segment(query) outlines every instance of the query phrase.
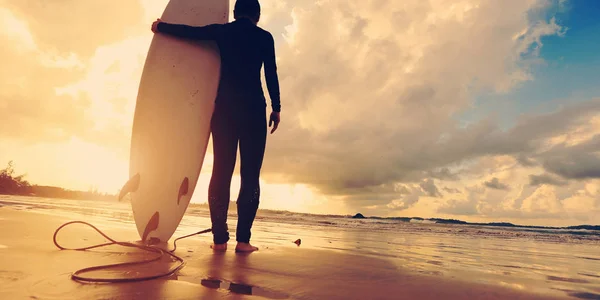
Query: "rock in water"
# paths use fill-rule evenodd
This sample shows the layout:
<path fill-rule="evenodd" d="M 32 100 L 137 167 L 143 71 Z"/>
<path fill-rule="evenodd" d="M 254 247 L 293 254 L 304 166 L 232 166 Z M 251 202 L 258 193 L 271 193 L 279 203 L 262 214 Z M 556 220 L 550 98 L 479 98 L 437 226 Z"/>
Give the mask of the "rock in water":
<path fill-rule="evenodd" d="M 356 218 L 360 219 L 364 219 L 365 218 L 361 213 L 357 213 L 356 215 L 351 218 L 353 218 L 358 219 Z"/>

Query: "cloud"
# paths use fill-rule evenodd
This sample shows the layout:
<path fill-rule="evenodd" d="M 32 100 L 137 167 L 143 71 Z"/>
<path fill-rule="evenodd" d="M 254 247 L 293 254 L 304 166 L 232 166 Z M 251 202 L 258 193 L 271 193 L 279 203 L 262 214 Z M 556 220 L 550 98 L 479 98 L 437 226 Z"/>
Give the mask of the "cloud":
<path fill-rule="evenodd" d="M 52 2 L 43 2 L 32 0 L 5 0 L 1 3 L 3 8 L 10 11 L 17 18 L 25 22 L 32 38 L 42 51 L 50 51 L 62 56 L 66 54 L 75 53 L 84 60 L 92 56 L 98 46 L 123 39 L 134 34 L 139 34 L 142 29 L 147 30 L 147 26 L 141 27 L 139 26 L 143 18 L 143 10 L 139 1 L 125 1 L 111 0 L 107 1 L 95 0 L 82 1 L 74 0 L 67 0 Z"/>
<path fill-rule="evenodd" d="M 560 186 L 563 186 L 568 184 L 568 182 L 549 174 L 545 174 L 537 175 L 534 174 L 530 175 L 530 185 L 535 186 L 545 184 Z"/>
<path fill-rule="evenodd" d="M 84 98 L 58 95 L 54 87 L 66 84 L 82 74 L 81 63 L 76 56 L 54 56 L 40 49 L 29 29 L 27 23 L 19 19 L 10 11 L 4 8 L 0 8 L 0 13 L 3 24 L 0 34 L 0 43 L 5 46 L 0 52 L 0 63 L 3 67 L 0 77 L 0 117 L 7 126 L 0 126 L 0 136 L 39 141 L 47 138 L 52 139 L 64 139 L 70 133 L 77 132 L 82 128 L 90 125 L 85 117 L 85 109 L 90 103 Z"/>
<path fill-rule="evenodd" d="M 461 193 L 461 191 L 455 188 L 444 187 L 443 190 L 447 192 L 448 193 L 453 194 L 457 194 Z"/>
<path fill-rule="evenodd" d="M 5 46 L 0 52 L 0 62 L 4 68 L 0 75 L 0 117 L 8 126 L 2 126 L 0 133 L 5 138 L 17 139 L 28 143 L 50 141 L 67 141 L 73 136 L 89 136 L 95 125 L 93 101 L 90 96 L 82 92 L 64 93 L 61 88 L 76 82 L 86 74 L 91 58 L 99 46 L 122 39 L 133 32 L 140 32 L 134 25 L 139 24 L 140 6 L 134 1 L 129 1 L 118 9 L 114 9 L 104 1 L 63 1 L 49 5 L 41 5 L 35 1 L 3 1 L 0 14 L 4 23 L 0 35 L 0 42 Z M 96 132 L 96 136 L 104 133 Z"/>
<path fill-rule="evenodd" d="M 427 179 L 421 183 L 419 185 L 425 194 L 430 197 L 442 197 L 442 195 L 432 179 Z"/>
<path fill-rule="evenodd" d="M 426 199 L 439 198 L 443 197 L 439 189 L 436 185 L 433 179 L 429 178 L 423 180 L 417 184 L 411 184 L 404 186 L 402 190 L 394 196 L 393 200 L 387 203 L 386 207 L 390 209 L 397 210 L 403 210 L 409 208 L 424 198 Z M 373 200 L 365 201 L 363 196 L 362 198 L 356 199 L 364 204 L 373 202 L 371 201 Z"/>
<path fill-rule="evenodd" d="M 550 150 L 540 155 L 544 167 L 547 171 L 566 178 L 573 179 L 583 179 L 600 178 L 600 159 L 599 152 L 600 146 L 600 134 L 592 139 L 576 146 L 571 146 L 557 145 Z"/>
<path fill-rule="evenodd" d="M 473 201 L 461 201 L 454 199 L 450 199 L 447 203 L 438 210 L 438 212 L 453 215 L 467 216 L 471 216 L 479 214 L 477 207 L 477 202 Z"/>
<path fill-rule="evenodd" d="M 476 176 L 463 180 L 464 186 L 461 194 L 453 194 L 448 201 L 444 201 L 436 208 L 437 213 L 467 217 L 475 217 L 477 221 L 495 221 L 502 220 L 520 223 L 538 224 L 543 221 L 552 224 L 573 224 L 573 222 L 598 222 L 595 213 L 600 211 L 600 202 L 598 200 L 600 180 L 574 181 L 566 181 L 557 176 L 544 173 L 540 175 L 532 175 L 530 169 L 521 167 L 516 159 L 511 163 L 508 159 L 502 163 L 505 167 L 495 166 L 492 171 L 493 178 L 511 178 L 511 189 L 486 189 L 484 185 L 479 184 Z M 543 167 L 538 167 L 536 171 L 543 171 Z M 487 182 L 494 182 L 493 179 Z"/>
<path fill-rule="evenodd" d="M 429 171 L 428 174 L 429 176 L 437 179 L 446 180 L 458 180 L 459 178 L 458 174 L 454 173 L 447 167 L 444 167 L 438 170 Z"/>
<path fill-rule="evenodd" d="M 498 178 L 495 177 L 490 180 L 485 182 L 484 183 L 485 186 L 492 189 L 503 190 L 507 190 L 509 189 L 508 185 L 505 184 L 500 182 Z"/>
<path fill-rule="evenodd" d="M 522 211 L 531 215 L 556 217 L 557 214 L 565 212 L 563 206 L 561 202 L 557 197 L 553 186 L 541 186 L 531 195 L 523 200 L 522 207 Z"/>
<path fill-rule="evenodd" d="M 394 200 L 393 200 L 385 206 L 389 209 L 395 210 L 399 209 L 401 210 L 410 207 L 419 201 L 420 197 L 424 195 L 423 190 L 418 188 L 413 188 L 410 194 L 403 195 Z M 361 203 L 368 203 L 368 202 L 361 198 Z"/>
<path fill-rule="evenodd" d="M 517 160 L 522 166 L 527 167 L 532 167 L 537 165 L 537 163 L 533 160 L 527 157 L 523 154 L 519 154 L 516 158 Z"/>
<path fill-rule="evenodd" d="M 451 198 L 438 207 L 437 212 L 445 214 L 463 216 L 472 216 L 480 214 L 480 197 L 482 193 L 482 190 L 476 187 L 467 187 L 463 197 L 459 198 Z"/>
<path fill-rule="evenodd" d="M 91 94 L 81 89 L 75 90 L 67 88 L 90 74 L 95 67 L 99 49 L 124 39 L 134 33 L 141 33 L 141 6 L 135 1 L 128 1 L 124 5 L 114 0 L 114 5 L 119 5 L 119 9 L 114 9 L 110 1 L 63 1 L 41 5 L 36 1 L 4 1 L 0 7 L 0 14 L 3 25 L 0 31 L 0 41 L 4 46 L 0 53 L 0 62 L 4 68 L 0 75 L 0 119 L 11 126 L 1 126 L 0 133 L 1 138 L 18 140 L 26 144 L 49 142 L 67 142 L 73 137 L 80 137 L 104 146 L 114 146 L 113 140 L 125 140 L 129 133 L 111 118 L 120 106 L 122 111 L 124 105 L 135 102 L 135 95 L 126 95 L 108 111 L 99 109 L 98 103 L 112 103 L 119 100 L 119 94 L 114 92 L 114 87 L 129 82 L 135 84 L 135 78 L 126 78 L 120 82 L 112 82 L 110 86 L 104 85 L 105 81 L 97 79 L 89 84 L 103 90 L 105 96 L 98 99 L 98 93 Z M 131 47 L 112 54 L 113 58 L 128 57 Z M 98 130 L 98 122 L 107 122 L 113 125 Z M 115 65 L 117 74 L 122 66 Z M 103 60 L 99 64 L 106 64 L 111 60 Z M 130 59 L 134 64 L 139 64 L 138 60 Z"/>
<path fill-rule="evenodd" d="M 372 186 L 402 184 L 417 184 L 427 178 L 458 180 L 463 163 L 487 155 L 517 154 L 536 150 L 536 140 L 552 134 L 550 130 L 540 133 L 525 125 L 531 134 L 520 134 L 518 126 L 511 132 L 503 132 L 492 118 L 463 127 L 453 116 L 467 108 L 476 92 L 491 89 L 501 92 L 532 79 L 530 68 L 539 58 L 529 50 L 544 36 L 562 34 L 563 29 L 552 20 L 527 19 L 527 11 L 541 8 L 537 1 L 497 2 L 456 1 L 453 5 L 421 1 L 405 1 L 401 5 L 394 1 L 362 2 L 326 2 L 287 1 L 288 18 L 278 15 L 263 25 L 268 29 L 289 25 L 286 40 L 279 36 L 278 59 L 281 74 L 283 121 L 277 135 L 270 137 L 263 174 L 267 179 L 306 183 L 331 196 L 353 196 L 357 186 Z M 377 194 L 360 194 L 364 202 L 369 203 Z"/>

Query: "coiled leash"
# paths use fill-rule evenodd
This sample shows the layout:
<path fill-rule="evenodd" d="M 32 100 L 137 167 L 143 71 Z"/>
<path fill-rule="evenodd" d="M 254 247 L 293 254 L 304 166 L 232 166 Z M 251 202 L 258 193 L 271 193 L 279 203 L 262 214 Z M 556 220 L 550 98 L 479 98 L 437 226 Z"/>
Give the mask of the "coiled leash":
<path fill-rule="evenodd" d="M 137 261 L 95 266 L 81 269 L 76 271 L 71 274 L 71 279 L 83 282 L 94 282 L 115 283 L 141 281 L 153 279 L 171 275 L 181 269 L 185 265 L 185 261 L 181 258 L 173 253 L 177 248 L 176 244 L 178 240 L 197 235 L 207 233 L 213 230 L 209 228 L 201 231 L 174 239 L 174 249 L 166 251 L 158 247 L 145 245 L 136 244 L 128 242 L 118 242 L 108 236 L 92 224 L 81 221 L 72 221 L 64 224 L 57 228 L 54 234 L 53 239 L 55 246 L 62 250 L 68 250 L 83 251 L 96 248 L 113 245 L 117 245 L 136 248 L 157 254 L 154 258 Z M 176 260 L 178 265 L 165 272 L 155 275 L 127 278 L 100 278 L 88 277 L 81 275 L 83 273 L 105 269 L 149 263 L 160 260 L 165 254 Z M 90 226 L 110 242 L 81 248 L 65 248 L 58 244 L 57 239 L 57 234 L 65 226 L 76 223 L 82 224 Z"/>

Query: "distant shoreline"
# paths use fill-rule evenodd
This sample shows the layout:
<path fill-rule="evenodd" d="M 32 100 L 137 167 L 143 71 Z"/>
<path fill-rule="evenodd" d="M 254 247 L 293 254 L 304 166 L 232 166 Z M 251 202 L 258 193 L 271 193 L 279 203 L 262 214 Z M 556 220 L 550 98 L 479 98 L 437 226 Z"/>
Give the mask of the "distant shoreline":
<path fill-rule="evenodd" d="M 465 225 L 482 226 L 505 227 L 518 228 L 539 229 L 568 230 L 589 230 L 600 231 L 600 225 L 579 225 L 563 227 L 546 226 L 532 225 L 520 225 L 507 222 L 492 222 L 486 223 L 474 222 L 470 222 L 454 219 L 431 218 L 411 217 L 378 217 L 376 216 L 366 217 L 359 213 L 350 218 L 361 219 L 366 219 L 395 220 L 407 222 L 416 221 L 429 221 L 436 224 L 446 224 Z"/>
<path fill-rule="evenodd" d="M 96 192 L 96 190 L 88 191 L 75 191 L 53 186 L 48 186 L 32 185 L 24 179 L 24 175 L 14 176 L 14 168 L 11 160 L 6 168 L 0 171 L 0 195 L 53 198 L 75 200 L 108 200 L 117 201 L 118 193 L 113 194 Z M 453 219 L 410 217 L 380 217 L 374 216 L 366 217 L 360 213 L 353 216 L 347 215 L 338 215 L 308 214 L 315 216 L 323 216 L 362 219 L 396 220 L 406 222 L 425 221 L 437 224 L 449 224 L 462 225 L 485 226 L 536 229 L 567 230 L 585 230 L 600 231 L 600 225 L 579 225 L 562 227 L 527 225 L 521 225 L 505 222 L 474 223 Z M 193 206 L 208 206 L 208 203 L 193 203 Z M 285 213 L 287 211 L 271 210 L 262 210 L 276 213 L 281 212 Z M 229 205 L 235 207 L 235 202 L 231 201 Z M 290 212 L 296 214 L 305 214 L 307 213 Z"/>
<path fill-rule="evenodd" d="M 26 192 L 7 192 L 0 190 L 0 195 L 15 196 L 33 197 L 46 198 L 50 198 L 74 200 L 116 200 L 118 196 L 115 194 L 101 193 L 94 191 L 85 191 L 69 190 L 58 187 L 50 186 L 40 186 L 34 185 L 29 187 L 28 187 Z"/>

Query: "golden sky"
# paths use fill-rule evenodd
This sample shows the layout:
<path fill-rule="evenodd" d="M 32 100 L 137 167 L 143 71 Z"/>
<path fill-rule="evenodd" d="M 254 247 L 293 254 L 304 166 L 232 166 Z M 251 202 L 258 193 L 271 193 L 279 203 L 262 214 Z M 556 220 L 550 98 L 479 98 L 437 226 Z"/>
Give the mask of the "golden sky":
<path fill-rule="evenodd" d="M 533 46 L 542 47 L 540 37 L 565 35 L 564 28 L 553 20 L 530 12 L 548 11 L 553 3 L 542 1 L 420 1 L 350 1 L 264 0 L 261 26 L 273 33 L 276 41 L 282 93 L 282 123 L 277 133 L 269 136 L 262 179 L 263 199 L 260 207 L 304 212 L 393 216 L 448 217 L 469 220 L 506 220 L 524 224 L 552 224 L 600 223 L 600 183 L 592 168 L 599 160 L 593 146 L 600 131 L 599 100 L 592 98 L 577 104 L 564 99 L 556 109 L 538 114 L 521 114 L 507 128 L 493 113 L 480 120 L 457 119 L 455 115 L 476 105 L 476 93 L 506 93 L 536 79 L 530 67 L 543 61 Z M 92 186 L 107 192 L 116 192 L 128 178 L 129 141 L 139 79 L 152 35 L 149 24 L 161 14 L 167 0 L 65 0 L 61 1 L 1 0 L 0 5 L 0 62 L 3 66 L 0 81 L 0 163 L 14 160 L 18 173 L 26 173 L 29 182 L 86 190 Z M 210 146 L 193 201 L 205 202 L 213 152 Z M 232 187 L 232 197 L 236 196 L 240 181 L 236 173 Z"/>

